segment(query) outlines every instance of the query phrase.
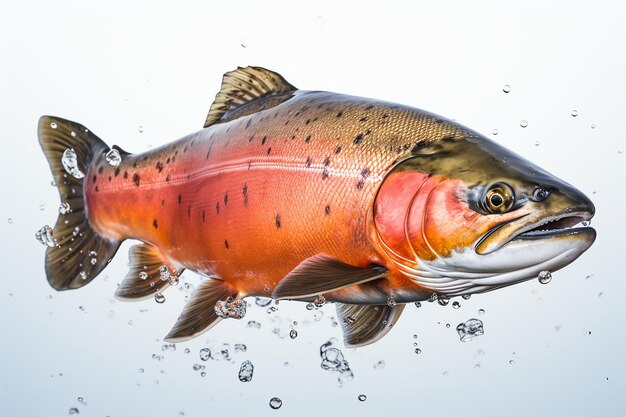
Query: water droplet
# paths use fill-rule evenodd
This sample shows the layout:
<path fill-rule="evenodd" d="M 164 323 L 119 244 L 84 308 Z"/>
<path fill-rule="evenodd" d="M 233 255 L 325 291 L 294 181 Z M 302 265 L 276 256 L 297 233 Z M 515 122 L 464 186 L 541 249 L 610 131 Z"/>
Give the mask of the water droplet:
<path fill-rule="evenodd" d="M 573 117 L 577 117 L 578 115 L 578 111 L 574 109 L 574 110 L 571 111 L 571 116 Z"/>
<path fill-rule="evenodd" d="M 467 294 L 465 295 L 464 295 L 461 297 L 465 300 L 469 300 L 471 298 L 471 294 Z"/>
<path fill-rule="evenodd" d="M 44 211 L 45 209 L 45 205 L 43 202 L 41 205 L 40 203 L 39 209 L 40 211 Z"/>
<path fill-rule="evenodd" d="M 522 120 L 520 123 L 520 125 L 522 128 L 526 128 L 528 126 L 528 122 L 526 120 Z"/>
<path fill-rule="evenodd" d="M 282 404 L 282 400 L 280 398 L 274 397 L 270 399 L 269 404 L 272 409 L 277 409 L 281 408 Z"/>
<path fill-rule="evenodd" d="M 144 129 L 145 128 L 141 125 L 138 126 L 138 131 L 141 133 L 143 133 Z"/>
<path fill-rule="evenodd" d="M 416 348 L 415 351 L 416 354 L 420 354 L 422 352 L 420 348 Z"/>
<path fill-rule="evenodd" d="M 180 281 L 178 276 L 174 275 L 171 275 L 168 282 L 170 286 L 174 286 L 178 285 Z"/>
<path fill-rule="evenodd" d="M 595 124 L 591 124 L 590 128 L 591 126 L 591 129 L 595 129 L 596 127 L 596 125 Z"/>
<path fill-rule="evenodd" d="M 69 409 L 69 414 L 71 415 L 75 415 L 79 414 L 79 410 L 75 407 L 73 407 Z M 52 128 L 56 128 L 56 123 L 55 126 Z"/>
<path fill-rule="evenodd" d="M 55 247 L 59 246 L 56 240 L 53 235 L 53 229 L 49 225 L 45 225 L 35 233 L 35 236 L 38 241 L 45 246 L 51 247 Z"/>
<path fill-rule="evenodd" d="M 80 270 L 79 275 L 82 280 L 86 280 L 87 279 L 87 275 L 85 271 L 81 271 Z"/>
<path fill-rule="evenodd" d="M 197 363 L 192 366 L 192 367 L 194 371 L 197 371 L 206 369 L 205 365 L 197 364 Z"/>
<path fill-rule="evenodd" d="M 259 329 L 261 328 L 261 324 L 259 322 L 252 320 L 250 321 L 248 321 L 247 326 L 248 328 Z"/>
<path fill-rule="evenodd" d="M 291 330 L 289 335 L 291 339 L 293 339 L 297 338 L 298 334 L 298 332 L 294 329 Z"/>
<path fill-rule="evenodd" d="M 367 398 L 367 396 L 363 394 L 359 394 L 361 395 L 358 395 L 358 400 L 362 402 L 364 402 Z"/>
<path fill-rule="evenodd" d="M 140 373 L 144 373 L 144 368 L 139 368 L 138 372 Z"/>
<path fill-rule="evenodd" d="M 269 307 L 266 311 L 267 313 L 268 314 L 272 314 L 272 313 L 277 311 L 278 309 L 274 306 Z"/>
<path fill-rule="evenodd" d="M 63 165 L 66 172 L 74 177 L 78 179 L 84 178 L 84 173 L 80 171 L 78 167 L 78 163 L 77 156 L 75 152 L 72 148 L 67 148 L 64 152 L 62 156 L 61 161 Z"/>
<path fill-rule="evenodd" d="M 55 122 L 51 122 L 50 125 L 50 126 L 52 129 L 56 129 L 57 128 L 57 124 Z"/>
<path fill-rule="evenodd" d="M 14 222 L 13 218 L 8 218 L 8 222 L 9 224 L 13 224 L 13 220 Z"/>
<path fill-rule="evenodd" d="M 241 364 L 240 369 L 238 375 L 239 380 L 242 382 L 250 382 L 252 379 L 254 371 L 254 366 L 248 359 Z"/>
<path fill-rule="evenodd" d="M 246 309 L 247 303 L 245 300 L 233 300 L 229 297 L 226 301 L 217 301 L 214 307 L 215 313 L 221 318 L 231 318 L 240 319 L 244 317 L 246 313 Z"/>
<path fill-rule="evenodd" d="M 454 301 L 452 304 L 452 306 L 455 310 L 456 309 L 460 308 L 461 305 L 460 304 L 458 301 Z"/>
<path fill-rule="evenodd" d="M 466 342 L 471 340 L 476 337 L 484 334 L 483 323 L 480 319 L 471 318 L 464 323 L 459 324 L 456 329 L 459 335 L 462 342 Z"/>
<path fill-rule="evenodd" d="M 509 364 L 514 365 L 515 363 L 515 362 L 512 358 L 510 361 L 509 359 Z"/>
<path fill-rule="evenodd" d="M 309 311 L 314 309 L 314 307 L 313 303 L 307 303 L 306 305 L 306 309 L 309 310 Z"/>
<path fill-rule="evenodd" d="M 159 268 L 160 276 L 160 280 L 163 281 L 168 281 L 170 278 L 170 272 L 167 266 L 165 265 L 161 265 Z"/>
<path fill-rule="evenodd" d="M 236 343 L 234 346 L 235 352 L 240 353 L 246 352 L 247 350 L 247 346 L 244 344 L 240 343 Z"/>
<path fill-rule="evenodd" d="M 72 211 L 71 210 L 69 203 L 65 202 L 63 203 L 61 203 L 58 210 L 60 214 L 64 215 Z"/>
<path fill-rule="evenodd" d="M 428 300 L 428 302 L 433 302 L 437 300 L 438 298 L 438 297 L 437 293 L 432 293 Z"/>
<path fill-rule="evenodd" d="M 264 307 L 268 306 L 271 302 L 272 300 L 271 298 L 263 297 L 255 297 L 255 304 L 260 307 Z"/>
<path fill-rule="evenodd" d="M 479 309 L 478 312 L 478 314 L 484 315 L 485 314 L 485 310 L 483 309 Z"/>
<path fill-rule="evenodd" d="M 502 91 L 505 93 L 510 93 L 511 89 L 511 86 L 507 84 L 506 84 L 502 87 Z"/>
<path fill-rule="evenodd" d="M 375 369 L 384 369 L 385 365 L 386 365 L 385 361 L 381 360 L 380 360 L 374 364 L 373 367 Z"/>
<path fill-rule="evenodd" d="M 206 361 L 210 359 L 211 357 L 211 350 L 208 348 L 204 348 L 199 351 L 199 356 L 202 361 Z"/>
<path fill-rule="evenodd" d="M 438 300 L 437 299 L 439 305 L 443 306 L 447 306 L 449 302 L 449 298 L 443 295 L 439 297 Z"/>
<path fill-rule="evenodd" d="M 165 298 L 163 294 L 159 293 L 156 293 L 154 297 L 156 302 L 160 304 L 164 303 L 165 302 Z"/>
<path fill-rule="evenodd" d="M 263 286 L 265 287 L 263 288 L 264 292 L 269 292 L 270 290 L 270 288 L 267 284 Z"/>
<path fill-rule="evenodd" d="M 121 163 L 122 159 L 120 154 L 118 150 L 116 149 L 111 149 L 106 153 L 105 158 L 108 164 L 112 166 L 117 166 Z"/>
<path fill-rule="evenodd" d="M 323 295 L 319 295 L 314 301 L 314 305 L 316 308 L 320 308 L 325 304 L 326 300 L 324 296 Z"/>
<path fill-rule="evenodd" d="M 497 136 L 499 132 L 498 129 L 493 129 L 492 131 L 492 135 L 496 136 L 496 134 Z"/>
<path fill-rule="evenodd" d="M 538 276 L 538 279 L 541 284 L 547 284 L 551 281 L 552 277 L 551 273 L 548 271 L 544 271 L 546 270 L 542 271 L 541 271 Z"/>
<path fill-rule="evenodd" d="M 73 131 L 71 131 L 70 134 L 72 137 L 76 137 L 76 133 Z"/>
<path fill-rule="evenodd" d="M 414 303 L 416 307 L 416 308 L 420 308 L 421 306 L 421 302 L 417 301 L 419 302 L 416 302 Z"/>
<path fill-rule="evenodd" d="M 81 403 L 84 401 L 83 397 L 79 397 L 81 396 L 77 397 L 77 401 Z"/>
<path fill-rule="evenodd" d="M 389 298 L 387 300 L 387 305 L 390 307 L 395 307 L 397 304 L 393 296 L 389 296 Z"/>
<path fill-rule="evenodd" d="M 148 278 L 148 274 L 146 272 L 142 271 L 139 274 L 139 278 L 142 280 L 146 280 Z"/>

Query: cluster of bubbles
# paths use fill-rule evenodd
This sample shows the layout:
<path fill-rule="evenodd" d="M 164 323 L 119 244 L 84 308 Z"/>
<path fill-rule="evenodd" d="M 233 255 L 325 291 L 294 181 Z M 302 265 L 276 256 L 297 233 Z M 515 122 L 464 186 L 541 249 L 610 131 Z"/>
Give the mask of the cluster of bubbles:
<path fill-rule="evenodd" d="M 49 225 L 45 225 L 39 229 L 35 234 L 36 239 L 45 246 L 51 247 L 55 247 L 59 246 L 56 240 L 53 235 L 53 229 Z"/>
<path fill-rule="evenodd" d="M 117 166 L 121 163 L 122 159 L 120 154 L 118 150 L 116 149 L 111 149 L 105 154 L 105 158 L 108 164 L 112 166 Z"/>
<path fill-rule="evenodd" d="M 328 371 L 339 372 L 338 380 L 340 385 L 353 379 L 354 375 L 343 355 L 340 349 L 334 347 L 337 341 L 334 337 L 320 346 L 321 368 Z"/>
<path fill-rule="evenodd" d="M 481 320 L 475 318 L 471 318 L 464 323 L 460 323 L 456 328 L 458 334 L 462 342 L 466 342 L 471 340 L 476 337 L 484 334 L 483 323 Z"/>
<path fill-rule="evenodd" d="M 235 300 L 231 297 L 228 297 L 228 299 L 224 301 L 220 300 L 215 303 L 214 310 L 217 316 L 221 318 L 230 318 L 241 319 L 245 316 L 246 312 L 247 302 L 244 300 Z"/>

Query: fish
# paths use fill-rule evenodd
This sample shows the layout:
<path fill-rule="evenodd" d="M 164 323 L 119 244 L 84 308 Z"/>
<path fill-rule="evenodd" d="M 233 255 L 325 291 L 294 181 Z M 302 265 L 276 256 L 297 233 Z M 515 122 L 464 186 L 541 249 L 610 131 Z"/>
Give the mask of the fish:
<path fill-rule="evenodd" d="M 124 240 L 140 241 L 129 249 L 129 271 L 114 293 L 117 299 L 133 302 L 159 296 L 187 270 L 204 276 L 164 340 L 181 343 L 205 332 L 227 317 L 241 318 L 245 311 L 245 297 L 334 303 L 347 347 L 366 346 L 384 337 L 399 319 L 407 303 L 483 293 L 532 279 L 545 271 L 554 272 L 573 262 L 593 244 L 597 232 L 587 224 L 595 214 L 593 202 L 578 189 L 479 133 L 444 117 L 405 105 L 322 91 L 299 90 L 277 73 L 261 67 L 246 66 L 226 73 L 202 129 L 168 144 L 140 153 L 129 153 L 114 144 L 111 148 L 90 130 L 77 123 L 54 116 L 41 116 L 37 134 L 65 208 L 52 230 L 55 242 L 45 250 L 45 271 L 49 284 L 58 291 L 80 288 L 93 280 L 107 266 Z"/>

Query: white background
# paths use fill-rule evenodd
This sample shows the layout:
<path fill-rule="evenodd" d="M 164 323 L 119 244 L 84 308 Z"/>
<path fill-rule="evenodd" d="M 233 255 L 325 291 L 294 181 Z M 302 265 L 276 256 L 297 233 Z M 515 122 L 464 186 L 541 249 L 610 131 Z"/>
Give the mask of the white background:
<path fill-rule="evenodd" d="M 0 168 L 0 218 L 2 289 L 0 293 L 0 416 L 65 416 L 73 406 L 86 416 L 133 416 L 296 415 L 301 416 L 348 415 L 607 416 L 624 415 L 623 397 L 625 385 L 624 284 L 624 147 L 626 12 L 621 2 L 482 2 L 478 1 L 346 2 L 301 1 L 279 2 L 180 2 L 167 6 L 160 2 L 4 1 L 1 6 L 0 43 L 0 115 L 3 156 Z M 137 153 L 200 129 L 224 72 L 245 65 L 260 65 L 278 71 L 295 86 L 378 98 L 419 107 L 452 118 L 496 140 L 585 191 L 596 204 L 597 243 L 574 264 L 556 273 L 549 286 L 533 281 L 464 300 L 459 310 L 427 303 L 420 309 L 409 305 L 395 329 L 376 345 L 356 350 L 343 349 L 356 378 L 340 387 L 335 375 L 320 368 L 319 346 L 331 337 L 340 337 L 340 328 L 330 326 L 334 308 L 325 305 L 320 322 L 300 303 L 281 303 L 273 315 L 254 305 L 242 321 L 227 320 L 201 338 L 178 346 L 175 351 L 161 351 L 162 339 L 184 305 L 184 290 L 169 289 L 165 304 L 113 302 L 112 293 L 126 272 L 128 241 L 102 276 L 83 289 L 58 294 L 47 285 L 43 267 L 44 249 L 33 237 L 39 226 L 55 223 L 59 199 L 36 136 L 37 119 L 44 113 L 80 121 L 108 143 Z M 485 322 L 485 335 L 469 343 L 460 343 L 454 327 L 472 316 Z M 218 347 L 230 342 L 233 361 L 200 361 L 197 351 L 204 347 Z M 253 381 L 245 384 L 236 379 L 240 363 L 247 358 L 256 365 Z M 299 336 L 294 340 L 278 337 L 271 329 L 280 328 L 284 337 L 295 319 Z M 275 395 L 284 401 L 281 410 L 271 410 L 267 402 Z M 248 319 L 263 323 L 260 331 L 245 328 Z M 234 343 L 246 343 L 247 353 L 232 353 Z M 191 368 L 197 362 L 206 366 L 206 377 Z M 379 359 L 387 363 L 383 370 L 372 367 Z M 509 95 L 501 91 L 504 84 L 512 86 Z M 187 283 L 198 279 L 185 272 Z M 423 352 L 415 355 L 414 341 Z"/>

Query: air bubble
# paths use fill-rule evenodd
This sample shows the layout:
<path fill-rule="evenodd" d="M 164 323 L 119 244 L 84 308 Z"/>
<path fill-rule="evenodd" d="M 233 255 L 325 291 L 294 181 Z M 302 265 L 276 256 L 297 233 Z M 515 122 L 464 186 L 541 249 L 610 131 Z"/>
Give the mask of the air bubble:
<path fill-rule="evenodd" d="M 551 273 L 548 271 L 544 271 L 546 270 L 542 271 L 541 271 L 538 276 L 538 279 L 541 284 L 547 284 L 551 281 L 552 277 Z"/>
<path fill-rule="evenodd" d="M 421 306 L 421 302 L 417 301 L 419 302 L 416 302 L 414 303 L 416 307 L 416 308 L 420 308 Z"/>
<path fill-rule="evenodd" d="M 283 404 L 281 399 L 277 397 L 274 397 L 270 399 L 269 404 L 272 409 L 277 409 L 281 408 L 282 404 Z"/>
<path fill-rule="evenodd" d="M 165 265 L 161 265 L 159 268 L 160 276 L 160 280 L 163 281 L 168 281 L 170 278 L 170 272 L 167 266 Z"/>
<path fill-rule="evenodd" d="M 367 396 L 363 394 L 359 394 L 361 395 L 358 395 L 358 400 L 362 402 L 366 401 L 367 397 Z"/>
<path fill-rule="evenodd" d="M 573 117 L 577 117 L 578 115 L 578 111 L 575 109 L 571 111 L 571 116 Z"/>
<path fill-rule="evenodd" d="M 520 125 L 522 128 L 526 128 L 528 126 L 528 122 L 526 120 L 522 120 L 520 123 Z"/>
<path fill-rule="evenodd" d="M 342 384 L 353 379 L 354 375 L 350 368 L 348 363 L 344 358 L 343 354 L 340 349 L 333 347 L 336 339 L 332 338 L 332 339 L 320 346 L 320 355 L 322 359 L 321 366 L 324 370 L 339 372 L 338 380 L 340 384 Z"/>
<path fill-rule="evenodd" d="M 326 300 L 324 296 L 323 295 L 319 295 L 314 301 L 314 305 L 316 308 L 320 308 L 325 304 Z"/>
<path fill-rule="evenodd" d="M 447 306 L 449 302 L 449 298 L 443 295 L 439 297 L 438 300 L 437 299 L 439 305 L 443 306 Z"/>
<path fill-rule="evenodd" d="M 492 135 L 496 136 L 496 134 L 497 136 L 499 132 L 498 129 L 493 129 L 492 131 Z"/>
<path fill-rule="evenodd" d="M 293 339 L 297 338 L 298 334 L 298 332 L 294 329 L 291 330 L 289 335 L 291 339 Z"/>
<path fill-rule="evenodd" d="M 420 354 L 422 352 L 420 348 L 417 348 L 414 350 L 416 354 Z"/>
<path fill-rule="evenodd" d="M 75 407 L 73 407 L 69 409 L 69 414 L 71 415 L 75 415 L 79 414 L 79 410 Z M 56 123 L 55 126 L 52 128 L 56 128 Z"/>
<path fill-rule="evenodd" d="M 206 361 L 210 359 L 211 357 L 211 352 L 209 348 L 204 348 L 199 351 L 199 356 L 202 361 Z"/>
<path fill-rule="evenodd" d="M 260 307 L 264 307 L 268 306 L 271 302 L 272 300 L 271 298 L 261 297 L 255 297 L 255 304 Z"/>
<path fill-rule="evenodd" d="M 239 380 L 242 382 L 249 382 L 252 380 L 254 371 L 254 367 L 250 360 L 246 360 L 241 364 L 240 369 L 238 375 Z"/>
<path fill-rule="evenodd" d="M 460 304 L 458 301 L 454 301 L 452 304 L 452 306 L 455 310 L 456 309 L 460 308 L 461 305 Z"/>
<path fill-rule="evenodd" d="M 505 84 L 502 88 L 502 90 L 503 92 L 509 94 L 511 90 L 511 86 L 507 84 Z"/>
<path fill-rule="evenodd" d="M 60 214 L 64 215 L 69 213 L 71 210 L 69 203 L 65 202 L 63 203 L 61 203 L 58 210 Z"/>
<path fill-rule="evenodd" d="M 164 295 L 160 293 L 156 293 L 154 297 L 156 302 L 160 304 L 164 303 L 165 301 L 165 297 Z"/>
<path fill-rule="evenodd" d="M 144 129 L 145 128 L 141 125 L 139 125 L 138 128 L 139 133 L 143 133 Z"/>
<path fill-rule="evenodd" d="M 55 122 L 51 122 L 53 123 L 50 123 L 50 127 L 53 129 L 56 129 L 57 128 L 57 124 Z"/>
<path fill-rule="evenodd" d="M 139 274 L 139 278 L 142 280 L 146 280 L 148 278 L 148 274 L 146 272 L 142 271 Z"/>
<path fill-rule="evenodd" d="M 45 246 L 51 247 L 55 247 L 59 246 L 56 240 L 53 235 L 53 229 L 49 225 L 45 225 L 35 233 L 35 236 L 38 241 Z"/>
<path fill-rule="evenodd" d="M 66 172 L 74 177 L 74 178 L 79 179 L 84 178 L 84 173 L 80 171 L 78 167 L 78 163 L 77 156 L 75 152 L 72 148 L 67 148 L 64 152 L 62 156 L 61 161 L 63 165 Z"/>
<path fill-rule="evenodd" d="M 248 321 L 247 326 L 248 328 L 259 329 L 261 328 L 261 323 L 257 322 L 258 321 L 250 320 L 252 321 Z"/>
<path fill-rule="evenodd" d="M 111 149 L 105 154 L 105 158 L 108 164 L 112 166 L 117 166 L 121 163 L 122 159 L 120 154 L 118 150 L 116 149 Z"/>

